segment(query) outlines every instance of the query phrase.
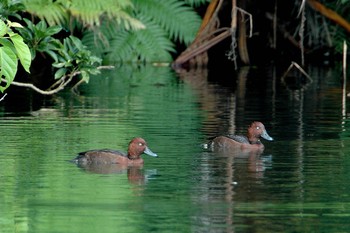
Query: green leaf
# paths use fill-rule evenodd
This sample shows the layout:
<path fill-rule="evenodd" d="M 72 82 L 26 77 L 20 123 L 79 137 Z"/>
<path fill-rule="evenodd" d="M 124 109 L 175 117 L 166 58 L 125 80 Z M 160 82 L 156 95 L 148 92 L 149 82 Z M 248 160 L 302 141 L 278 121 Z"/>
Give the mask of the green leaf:
<path fill-rule="evenodd" d="M 61 68 L 57 70 L 54 76 L 55 79 L 60 79 L 61 78 L 66 74 L 67 70 L 66 68 Z"/>
<path fill-rule="evenodd" d="M 47 27 L 46 34 L 49 36 L 56 34 L 62 30 L 62 27 L 58 26 L 53 26 L 48 28 Z"/>
<path fill-rule="evenodd" d="M 34 26 L 35 26 L 29 19 L 25 18 L 22 19 L 26 22 L 27 26 L 27 27 L 30 31 L 34 31 Z"/>
<path fill-rule="evenodd" d="M 7 39 L 5 38 L 0 38 L 0 45 L 3 45 L 4 47 L 8 47 L 12 49 L 14 53 L 15 51 L 14 45 Z"/>
<path fill-rule="evenodd" d="M 47 50 L 46 53 L 53 59 L 54 59 L 55 62 L 58 62 L 58 56 L 56 52 L 49 50 Z"/>
<path fill-rule="evenodd" d="M 61 68 L 65 66 L 67 64 L 64 62 L 56 62 L 51 65 L 56 68 Z"/>
<path fill-rule="evenodd" d="M 81 50 L 85 49 L 83 44 L 82 44 L 81 40 L 76 37 L 72 36 L 69 37 L 74 45 L 77 49 L 77 50 Z"/>
<path fill-rule="evenodd" d="M 8 20 L 8 23 L 9 27 L 22 28 L 24 27 L 19 23 L 15 22 L 9 22 Z"/>
<path fill-rule="evenodd" d="M 82 78 L 87 84 L 89 81 L 90 76 L 88 72 L 84 71 L 81 71 Z"/>
<path fill-rule="evenodd" d="M 4 77 L 8 81 L 7 82 L 5 86 L 6 87 L 0 86 L 0 91 L 3 92 L 11 83 L 14 79 L 15 75 L 17 71 L 17 67 L 18 63 L 16 54 L 15 54 L 11 48 L 7 47 L 0 47 L 0 77 Z"/>
<path fill-rule="evenodd" d="M 45 32 L 47 30 L 47 26 L 45 22 L 46 21 L 40 21 L 36 24 L 36 28 L 38 31 Z"/>
<path fill-rule="evenodd" d="M 17 55 L 24 69 L 29 73 L 30 73 L 31 57 L 31 53 L 28 46 L 23 42 L 23 38 L 19 35 L 15 33 L 9 33 L 11 41 L 12 41 L 14 45 L 17 52 Z"/>
<path fill-rule="evenodd" d="M 23 28 L 17 28 L 17 30 L 22 37 L 23 38 L 25 38 L 26 42 L 29 43 L 33 40 L 33 36 L 34 36 L 32 33 L 31 29 L 28 28 L 30 27 L 25 27 Z"/>
<path fill-rule="evenodd" d="M 6 24 L 1 20 L 0 21 L 0 37 L 2 37 L 6 34 L 8 29 Z"/>

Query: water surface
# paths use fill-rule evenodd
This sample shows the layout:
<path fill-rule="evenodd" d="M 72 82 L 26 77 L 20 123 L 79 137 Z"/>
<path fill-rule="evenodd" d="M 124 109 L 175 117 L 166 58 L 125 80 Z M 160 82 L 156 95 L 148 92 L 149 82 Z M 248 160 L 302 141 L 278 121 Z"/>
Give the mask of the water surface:
<path fill-rule="evenodd" d="M 242 69 L 238 72 L 228 71 L 223 75 L 211 70 L 183 71 L 176 73 L 168 67 L 130 67 L 125 66 L 112 71 L 105 71 L 101 76 L 93 78 L 90 83 L 79 88 L 79 96 L 67 91 L 51 98 L 13 103 L 12 99 L 21 98 L 10 92 L 1 105 L 0 131 L 2 136 L 0 144 L 2 151 L 0 158 L 0 232 L 222 232 L 350 232 L 348 221 L 350 215 L 350 158 L 350 147 L 348 109 L 348 99 L 344 97 L 340 75 L 336 68 L 308 68 L 312 80 L 307 80 L 297 73 L 284 80 L 280 79 L 284 71 L 273 68 L 255 69 Z M 115 166 L 80 168 L 69 162 L 78 152 L 90 149 L 105 148 L 125 150 L 130 139 L 136 136 L 144 137 L 152 150 L 158 154 L 159 158 L 143 156 L 145 163 L 143 167 L 125 167 Z M 274 142 L 265 142 L 265 151 L 261 154 L 225 152 L 221 153 L 206 151 L 201 148 L 201 144 L 214 135 L 232 133 L 244 134 L 248 125 L 253 119 L 262 121 L 271 136 L 275 138 Z"/>

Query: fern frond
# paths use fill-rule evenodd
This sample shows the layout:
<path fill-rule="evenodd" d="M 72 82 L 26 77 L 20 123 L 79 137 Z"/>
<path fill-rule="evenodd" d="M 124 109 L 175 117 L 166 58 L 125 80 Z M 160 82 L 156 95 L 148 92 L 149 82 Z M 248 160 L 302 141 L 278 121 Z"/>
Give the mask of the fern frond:
<path fill-rule="evenodd" d="M 111 52 L 110 44 L 112 40 L 114 40 L 117 36 L 122 42 L 124 37 L 127 37 L 128 31 L 122 27 L 118 27 L 119 23 L 106 21 L 107 22 L 103 22 L 101 26 L 97 28 L 92 28 L 84 32 L 82 39 L 83 44 L 87 46 L 88 47 L 90 51 L 92 51 L 94 55 L 102 57 L 107 54 Z"/>
<path fill-rule="evenodd" d="M 24 3 L 28 12 L 39 17 L 39 18 L 47 21 L 49 25 L 59 25 L 68 28 L 68 20 L 70 16 L 77 18 L 84 25 L 87 27 L 94 27 L 99 26 L 104 19 L 111 20 L 116 20 L 114 21 L 121 24 L 128 29 L 141 29 L 145 27 L 140 21 L 132 17 L 128 12 L 131 10 L 132 6 L 131 0 L 106 0 L 102 1 L 90 0 L 61 0 L 57 1 L 47 0 L 25 0 Z"/>
<path fill-rule="evenodd" d="M 68 24 L 68 14 L 66 10 L 59 2 L 55 2 L 44 0 L 24 0 L 23 3 L 25 6 L 27 12 L 38 17 L 42 20 L 44 20 L 51 26 L 57 25 L 61 25 L 63 26 Z"/>
<path fill-rule="evenodd" d="M 78 18 L 85 24 L 92 26 L 99 26 L 101 22 L 101 16 L 104 15 L 109 20 L 115 20 L 119 23 L 124 22 L 126 27 L 134 29 L 138 29 L 143 28 L 142 23 L 131 17 L 126 11 L 132 7 L 132 4 L 130 0 L 106 0 L 102 1 L 90 0 L 73 0 L 68 8 L 73 16 Z"/>
<path fill-rule="evenodd" d="M 183 1 L 175 0 L 159 1 L 161 0 L 150 0 L 146 1 L 142 0 L 133 0 L 135 5 L 136 17 L 140 15 L 145 16 L 151 17 L 154 22 L 159 25 L 167 31 L 172 39 L 176 41 L 177 40 L 186 44 L 189 44 L 193 40 L 198 29 L 200 25 L 201 21 L 200 17 L 194 12 L 192 8 L 186 5 Z"/>
<path fill-rule="evenodd" d="M 119 17 L 115 17 L 114 20 L 115 21 L 116 21 L 118 25 L 123 25 L 126 30 L 134 30 L 145 29 L 145 25 L 140 21 L 135 18 L 134 18 L 128 14 L 124 12 L 120 12 Z"/>
<path fill-rule="evenodd" d="M 107 60 L 115 62 L 126 61 L 136 61 L 149 62 L 153 61 L 162 62 L 168 62 L 172 60 L 171 53 L 175 52 L 175 46 L 173 41 L 178 41 L 186 43 L 191 43 L 200 25 L 200 19 L 193 9 L 185 4 L 184 1 L 172 0 L 165 1 L 151 0 L 146 1 L 138 0 L 134 0 L 135 8 L 135 17 L 145 25 L 145 30 L 128 31 L 119 27 L 120 22 L 104 21 L 101 26 L 100 31 L 92 33 L 92 31 L 84 33 L 83 42 L 90 48 L 94 49 L 95 54 L 107 54 Z"/>
<path fill-rule="evenodd" d="M 205 3 L 209 3 L 211 1 L 209 0 L 184 0 L 184 2 L 193 7 L 196 7 Z"/>
<path fill-rule="evenodd" d="M 174 52 L 174 45 L 167 37 L 167 33 L 150 19 L 143 18 L 142 20 L 146 26 L 147 30 L 139 30 L 131 32 L 124 30 L 117 32 L 113 38 L 110 42 L 110 46 L 109 50 L 104 51 L 110 54 L 106 57 L 109 61 L 118 62 L 125 61 L 140 62 L 155 62 L 153 61 L 162 62 L 168 62 L 172 60 L 170 52 Z"/>

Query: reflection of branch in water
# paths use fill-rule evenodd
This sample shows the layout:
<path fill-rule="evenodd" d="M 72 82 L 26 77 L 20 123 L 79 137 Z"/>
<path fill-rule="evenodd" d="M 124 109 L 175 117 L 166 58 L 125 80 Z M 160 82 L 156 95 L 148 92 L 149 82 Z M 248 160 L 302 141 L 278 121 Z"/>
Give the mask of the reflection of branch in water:
<path fill-rule="evenodd" d="M 297 154 L 298 168 L 297 173 L 299 182 L 298 182 L 300 190 L 299 189 L 300 198 L 304 200 L 303 194 L 305 193 L 304 190 L 303 186 L 304 182 L 304 172 L 303 174 L 304 168 L 304 149 L 303 144 L 304 140 L 304 127 L 303 129 L 304 124 L 303 119 L 304 99 L 304 95 L 303 92 L 300 96 L 300 104 L 298 122 L 298 130 L 299 138 L 297 141 L 298 144 L 297 149 Z"/>
<path fill-rule="evenodd" d="M 345 127 L 346 113 L 346 96 L 349 96 L 349 94 L 346 94 L 346 73 L 347 55 L 347 44 L 344 40 L 343 47 L 343 75 L 342 92 L 342 130 L 345 131 Z"/>
<path fill-rule="evenodd" d="M 282 81 L 284 81 L 286 76 L 287 76 L 287 75 L 291 70 L 292 68 L 296 67 L 301 73 L 305 75 L 305 77 L 307 77 L 310 82 L 312 82 L 312 78 L 308 75 L 302 67 L 295 62 L 291 62 L 291 64 L 287 70 L 282 77 Z"/>
<path fill-rule="evenodd" d="M 289 73 L 293 68 L 297 68 L 307 79 L 308 82 L 302 84 L 299 91 L 298 91 L 293 94 L 299 94 L 295 96 L 299 103 L 298 116 L 297 128 L 298 130 L 298 137 L 299 135 L 297 142 L 298 143 L 297 148 L 297 153 L 298 167 L 297 174 L 299 178 L 300 190 L 299 194 L 303 195 L 303 186 L 302 186 L 304 178 L 303 171 L 303 167 L 304 165 L 303 160 L 304 150 L 303 146 L 304 132 L 304 127 L 303 129 L 304 124 L 303 120 L 304 98 L 304 88 L 313 81 L 311 77 L 305 72 L 303 68 L 293 61 L 287 70 L 281 78 L 283 83 L 287 86 L 286 82 L 286 78 Z M 303 198 L 302 195 L 301 198 Z"/>
<path fill-rule="evenodd" d="M 313 82 L 312 78 L 308 75 L 302 67 L 295 62 L 292 62 L 291 64 L 281 78 L 281 80 L 283 84 L 291 89 L 303 89 L 307 86 Z M 299 80 L 296 80 L 297 76 L 290 75 L 290 71 L 291 72 L 293 68 L 296 68 L 305 78 L 306 76 L 306 80 L 299 78 Z M 293 80 L 295 80 L 294 85 L 296 87 L 292 88 L 291 87 L 291 82 L 290 84 L 287 80 L 288 77 L 293 77 Z M 296 82 L 297 81 L 299 82 Z M 300 85 L 297 85 L 298 84 Z"/>

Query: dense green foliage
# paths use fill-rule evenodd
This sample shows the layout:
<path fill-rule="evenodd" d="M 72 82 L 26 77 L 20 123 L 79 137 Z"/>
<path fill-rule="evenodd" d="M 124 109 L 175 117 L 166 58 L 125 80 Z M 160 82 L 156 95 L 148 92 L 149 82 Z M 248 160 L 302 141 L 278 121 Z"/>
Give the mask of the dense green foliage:
<path fill-rule="evenodd" d="M 191 6 L 198 6 L 207 0 L 171 0 L 167 1 L 113 0 L 100 1 L 90 0 L 61 0 L 57 1 L 47 0 L 0 0 L 0 16 L 4 21 L 12 18 L 26 27 L 17 27 L 17 32 L 13 32 L 9 29 L 15 24 L 9 25 L 3 23 L 0 37 L 10 36 L 1 40 L 1 55 L 2 75 L 6 80 L 6 88 L 13 81 L 17 70 L 17 58 L 21 61 L 22 65 L 29 73 L 29 67 L 32 59 L 36 59 L 38 53 L 49 55 L 52 59 L 56 79 L 65 78 L 77 74 L 81 74 L 84 81 L 89 81 L 89 74 L 95 74 L 99 72 L 97 68 L 101 61 L 98 57 L 107 59 L 111 62 L 123 62 L 127 61 L 140 62 L 170 62 L 172 58 L 171 53 L 175 52 L 175 43 L 189 44 L 194 37 L 200 23 L 200 19 Z M 20 49 L 20 44 L 22 49 L 27 48 L 27 52 L 13 52 Z M 61 36 L 68 33 L 76 37 Z M 84 43 L 88 48 L 83 45 L 79 38 L 82 38 Z M 92 56 L 90 49 L 97 57 Z M 62 28 L 65 32 L 61 33 Z"/>
<path fill-rule="evenodd" d="M 27 72 L 31 72 L 29 70 L 31 62 L 31 56 L 30 51 L 27 45 L 23 42 L 23 38 L 19 34 L 14 32 L 12 29 L 13 28 L 23 27 L 18 23 L 13 23 L 9 21 L 6 23 L 0 19 L 0 77 L 5 78 L 6 82 L 6 86 L 0 86 L 0 91 L 3 92 L 10 84 L 14 79 L 18 68 L 18 59 L 23 67 Z"/>
<path fill-rule="evenodd" d="M 91 52 L 88 50 L 86 48 L 79 39 L 73 36 L 64 39 L 64 43 L 58 51 L 58 53 L 53 64 L 54 67 L 58 68 L 55 74 L 55 79 L 58 79 L 64 76 L 73 75 L 78 72 L 82 75 L 82 79 L 86 82 L 90 81 L 89 80 L 90 74 L 98 74 L 99 70 L 95 67 L 101 63 L 101 59 L 91 55 Z"/>
<path fill-rule="evenodd" d="M 23 1 L 27 11 L 43 20 L 47 21 L 49 25 L 60 25 L 74 35 L 78 34 L 83 36 L 83 42 L 98 56 L 102 56 L 106 55 L 106 59 L 113 62 L 138 61 L 144 61 L 149 62 L 153 61 L 162 62 L 172 60 L 171 53 L 175 52 L 175 43 L 181 43 L 187 44 L 192 41 L 199 26 L 200 22 L 200 18 L 195 12 L 191 6 L 197 6 L 206 2 L 205 0 L 190 0 L 186 1 L 178 0 L 159 1 L 155 0 L 144 1 L 138 0 L 110 0 L 106 1 L 84 0 L 78 0 L 72 1 L 66 0 L 56 1 L 26 0 Z"/>
<path fill-rule="evenodd" d="M 56 80 L 71 75 L 75 75 L 77 71 L 81 74 L 84 81 L 88 82 L 90 75 L 99 73 L 99 71 L 96 67 L 101 64 L 101 59 L 91 55 L 91 52 L 82 44 L 81 40 L 73 36 L 71 36 L 64 38 L 63 43 L 59 40 L 53 37 L 53 36 L 61 31 L 61 26 L 52 26 L 48 27 L 44 20 L 35 25 L 27 19 L 22 19 L 27 23 L 27 27 L 18 29 L 19 33 L 25 38 L 25 42 L 29 45 L 33 59 L 35 58 L 37 52 L 48 54 L 53 60 L 55 62 L 51 65 L 57 69 L 54 76 Z"/>
<path fill-rule="evenodd" d="M 324 16 L 322 13 L 308 5 L 306 5 L 303 19 L 302 14 L 298 15 L 301 7 L 300 2 L 294 2 L 294 8 L 291 14 L 299 16 L 291 20 L 291 15 L 286 14 L 287 18 L 283 18 L 280 23 L 281 25 L 285 25 L 296 40 L 300 40 L 300 30 L 304 31 L 303 36 L 304 45 L 307 49 L 306 53 L 311 53 L 320 50 L 328 50 L 328 52 L 342 54 L 343 52 L 343 45 L 344 41 L 350 43 L 346 30 L 337 23 L 336 23 L 329 18 Z M 344 18 L 346 21 L 350 22 L 350 14 L 346 13 L 350 10 L 349 0 L 337 0 L 333 1 L 318 1 L 325 9 L 334 11 L 333 18 L 336 13 L 340 17 Z M 285 9 L 281 10 L 285 12 Z"/>
<path fill-rule="evenodd" d="M 26 22 L 26 27 L 18 28 L 19 33 L 22 35 L 30 49 L 33 60 L 36 56 L 36 52 L 44 52 L 51 55 L 53 57 L 57 56 L 55 52 L 59 49 L 60 45 L 60 41 L 54 38 L 53 36 L 61 31 L 61 27 L 57 26 L 47 27 L 46 21 L 41 21 L 37 24 L 32 23 L 29 19 L 24 18 L 25 24 Z"/>
<path fill-rule="evenodd" d="M 317 32 L 312 35 L 315 39 L 319 38 L 321 34 L 325 35 L 323 37 L 324 40 L 331 38 L 329 43 L 329 47 L 334 47 L 336 51 L 336 52 L 341 53 L 343 52 L 343 45 L 344 41 L 348 44 L 350 44 L 349 32 L 347 32 L 337 25 L 332 23 L 327 24 L 325 25 L 323 20 L 321 23 L 319 19 L 319 23 L 318 27 L 320 31 Z M 325 5 L 331 9 L 334 9 L 335 12 L 339 12 L 339 13 L 343 18 L 349 22 L 350 22 L 350 14 L 348 13 L 350 10 L 350 0 L 339 0 L 337 1 L 325 1 Z M 315 27 L 315 25 L 309 24 L 310 28 Z"/>
<path fill-rule="evenodd" d="M 26 6 L 26 10 L 30 13 L 37 16 L 41 19 L 47 21 L 51 25 L 60 25 L 73 33 L 77 28 L 99 26 L 103 20 L 110 21 L 122 24 L 122 26 L 128 29 L 136 29 L 143 28 L 142 23 L 131 17 L 128 11 L 132 8 L 132 4 L 131 0 L 107 0 L 103 1 L 87 0 L 73 0 L 75 1 L 67 0 L 54 1 L 48 0 L 23 0 L 23 4 Z"/>
<path fill-rule="evenodd" d="M 172 59 L 171 53 L 175 53 L 175 43 L 182 43 L 188 45 L 194 38 L 200 24 L 200 17 L 194 12 L 192 8 L 183 1 L 173 0 L 164 1 L 152 0 L 147 1 L 137 0 L 133 0 L 134 5 L 134 9 L 131 14 L 145 25 L 145 29 L 131 31 L 121 27 L 117 27 L 109 22 L 103 22 L 98 35 L 95 31 L 85 31 L 83 40 L 90 48 L 94 48 L 94 52 L 98 54 L 106 54 L 106 59 L 111 62 L 135 61 L 158 62 L 170 62 Z M 191 4 L 198 4 L 205 1 L 191 1 Z"/>

